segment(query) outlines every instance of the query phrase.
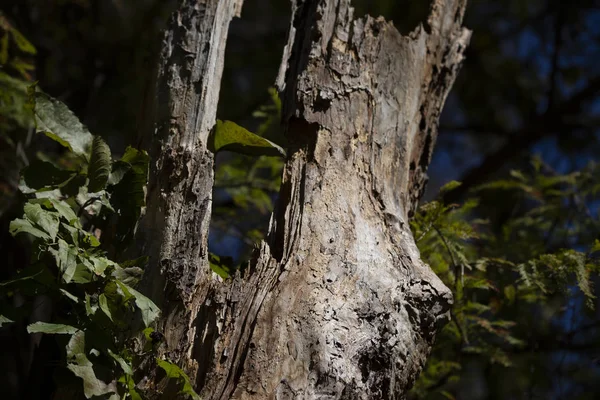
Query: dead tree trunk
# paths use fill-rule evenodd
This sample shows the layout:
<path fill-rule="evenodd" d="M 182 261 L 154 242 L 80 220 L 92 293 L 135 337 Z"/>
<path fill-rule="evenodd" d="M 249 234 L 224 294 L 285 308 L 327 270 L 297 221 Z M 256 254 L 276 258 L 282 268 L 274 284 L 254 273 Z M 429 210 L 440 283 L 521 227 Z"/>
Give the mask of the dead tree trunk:
<path fill-rule="evenodd" d="M 240 3 L 232 0 L 185 1 L 174 17 L 166 39 L 159 69 L 155 161 L 148 199 L 148 211 L 141 229 L 146 235 L 146 250 L 152 257 L 145 288 L 165 311 L 160 327 L 166 337 L 165 351 L 189 372 L 205 399 L 328 398 L 359 399 L 402 398 L 425 362 L 437 328 L 445 322 L 452 294 L 421 260 L 407 223 L 423 191 L 442 106 L 456 74 L 471 33 L 461 27 L 466 0 L 434 0 L 428 22 L 408 36 L 401 36 L 391 23 L 368 17 L 354 21 L 348 0 L 307 0 L 294 2 L 290 33 L 277 82 L 284 104 L 284 123 L 290 143 L 278 205 L 272 217 L 267 241 L 262 243 L 246 274 L 223 284 L 212 276 L 205 257 L 212 182 L 212 156 L 206 149 L 206 138 L 214 121 L 227 25 Z"/>

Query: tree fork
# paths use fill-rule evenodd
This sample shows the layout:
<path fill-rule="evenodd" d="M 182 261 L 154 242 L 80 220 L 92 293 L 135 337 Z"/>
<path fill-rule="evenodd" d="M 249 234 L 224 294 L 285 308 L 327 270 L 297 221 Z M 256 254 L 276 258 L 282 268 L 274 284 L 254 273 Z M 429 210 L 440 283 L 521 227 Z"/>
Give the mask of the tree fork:
<path fill-rule="evenodd" d="M 441 108 L 456 75 L 471 33 L 461 26 L 466 0 L 434 0 L 428 22 L 402 37 L 391 23 L 369 17 L 354 20 L 348 0 L 307 0 L 294 2 L 290 33 L 277 82 L 283 101 L 284 123 L 290 144 L 279 200 L 271 220 L 267 241 L 261 244 L 244 276 L 221 284 L 212 275 L 206 257 L 212 182 L 212 156 L 206 149 L 206 137 L 214 122 L 227 26 L 242 2 L 224 1 L 183 1 L 164 39 L 157 83 L 156 132 L 153 160 L 157 160 L 149 186 L 147 214 L 140 227 L 151 259 L 144 288 L 164 311 L 160 326 L 165 336 L 164 353 L 184 367 L 206 399 L 322 398 L 371 399 L 403 397 L 425 362 L 437 329 L 446 321 L 452 294 L 421 260 L 407 223 L 424 189 Z"/>

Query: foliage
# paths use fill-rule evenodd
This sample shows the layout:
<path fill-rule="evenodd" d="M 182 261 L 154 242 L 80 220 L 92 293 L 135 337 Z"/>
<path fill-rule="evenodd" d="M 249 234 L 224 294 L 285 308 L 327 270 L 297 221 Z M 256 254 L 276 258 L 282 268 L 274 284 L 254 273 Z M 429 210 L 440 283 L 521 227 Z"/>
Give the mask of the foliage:
<path fill-rule="evenodd" d="M 282 158 L 263 155 L 256 157 L 251 157 L 245 154 L 219 153 L 216 165 L 213 201 L 213 215 L 211 221 L 211 229 L 212 239 L 210 245 L 215 253 L 226 253 L 222 248 L 227 248 L 226 256 L 233 256 L 238 260 L 246 257 L 254 244 L 263 238 L 265 227 L 273 207 L 273 203 L 279 189 L 283 164 Z M 269 100 L 253 112 L 256 136 L 261 137 L 269 137 L 281 143 L 282 136 L 278 129 L 281 118 L 281 101 L 275 88 L 269 88 Z M 216 256 L 210 259 L 213 270 L 221 276 L 226 277 L 235 269 L 234 260 Z M 227 237 L 234 237 L 247 245 L 245 251 L 233 254 L 227 241 Z M 216 260 L 226 260 L 226 265 Z"/>
<path fill-rule="evenodd" d="M 35 48 L 9 21 L 0 10 L 0 216 L 4 213 L 11 203 L 16 191 L 19 168 L 29 160 L 25 150 L 29 145 L 33 123 L 27 92 L 27 88 L 31 83 L 35 68 L 32 58 L 37 52 Z"/>
<path fill-rule="evenodd" d="M 250 155 L 258 155 L 285 156 L 285 151 L 278 145 L 260 136 L 253 133 L 231 121 L 225 121 L 217 120 L 214 128 L 209 138 L 208 145 L 210 150 L 214 152 L 222 150 L 228 150 Z"/>
<path fill-rule="evenodd" d="M 120 243 L 132 237 L 138 217 L 145 205 L 144 193 L 147 180 L 149 159 L 146 153 L 129 147 L 119 160 L 113 161 L 110 149 L 101 137 L 91 135 L 87 129 L 65 105 L 32 87 L 27 88 L 30 117 L 37 129 L 59 143 L 75 156 L 76 161 L 67 168 L 49 159 L 39 159 L 24 169 L 19 187 L 28 200 L 23 207 L 23 216 L 10 222 L 10 233 L 29 243 L 33 255 L 29 266 L 19 271 L 16 277 L 0 284 L 4 288 L 0 297 L 0 320 L 3 326 L 22 319 L 28 314 L 35 298 L 43 295 L 52 299 L 54 313 L 45 320 L 34 321 L 27 326 L 27 332 L 51 335 L 67 335 L 64 360 L 66 368 L 83 381 L 83 392 L 86 398 L 97 396 L 140 399 L 135 387 L 134 375 L 143 357 L 144 346 L 132 346 L 132 339 L 141 336 L 142 329 L 150 327 L 159 316 L 160 311 L 152 301 L 133 288 L 141 278 L 146 260 L 142 258 L 118 263 L 107 256 L 111 253 L 118 256 L 120 248 L 113 241 L 112 246 L 100 242 L 101 237 L 110 237 L 112 231 Z M 157 360 L 161 368 L 168 370 L 168 376 L 182 381 L 182 393 L 196 399 L 197 395 L 190 386 L 189 378 L 176 365 L 164 360 Z M 15 297 L 30 299 L 22 307 L 11 306 Z"/>
<path fill-rule="evenodd" d="M 598 232 L 600 226 L 587 207 L 592 204 L 600 189 L 599 165 L 591 164 L 580 172 L 564 175 L 556 174 L 536 158 L 529 173 L 512 170 L 510 177 L 479 186 L 475 197 L 461 205 L 443 203 L 441 196 L 458 185 L 454 181 L 443 188 L 439 199 L 422 205 L 410 224 L 423 258 L 453 292 L 454 298 L 450 323 L 441 331 L 427 365 L 412 391 L 412 398 L 454 398 L 460 394 L 461 380 L 468 379 L 470 364 L 485 368 L 494 366 L 507 375 L 526 365 L 532 368 L 537 365 L 525 358 L 539 351 L 540 342 L 555 340 L 546 350 L 558 349 L 569 332 L 565 332 L 565 318 L 576 312 L 559 304 L 587 304 L 588 315 L 595 307 L 592 279 L 600 272 Z M 492 197 L 496 200 L 504 194 L 512 195 L 514 214 L 500 222 L 480 218 L 487 213 L 484 202 Z M 522 376 L 519 381 L 505 382 L 504 393 L 524 393 L 529 381 Z M 531 316 L 541 313 L 544 317 L 532 322 Z M 550 333 L 543 331 L 541 327 L 549 327 Z"/>

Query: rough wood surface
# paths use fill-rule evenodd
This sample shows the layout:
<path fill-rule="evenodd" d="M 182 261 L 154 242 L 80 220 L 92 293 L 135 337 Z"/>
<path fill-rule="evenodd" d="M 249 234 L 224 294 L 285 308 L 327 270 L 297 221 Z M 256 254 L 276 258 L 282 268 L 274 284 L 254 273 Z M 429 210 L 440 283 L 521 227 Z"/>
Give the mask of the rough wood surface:
<path fill-rule="evenodd" d="M 143 141 L 151 156 L 151 168 L 147 199 L 147 210 L 138 230 L 139 252 L 151 258 L 142 283 L 142 290 L 150 296 L 162 310 L 162 317 L 156 329 L 164 335 L 164 343 L 159 354 L 179 363 L 192 377 L 197 374 L 198 365 L 193 354 L 197 325 L 205 322 L 198 319 L 199 309 L 208 294 L 212 276 L 207 260 L 207 242 L 210 219 L 213 179 L 213 155 L 207 148 L 207 137 L 215 122 L 228 28 L 231 19 L 241 11 L 242 0 L 180 0 L 176 10 L 172 15 L 163 39 L 157 72 L 155 101 L 146 116 L 154 123 Z M 146 389 L 152 388 L 154 376 L 147 376 L 143 384 Z"/>
<path fill-rule="evenodd" d="M 284 122 L 290 143 L 277 209 L 271 219 L 268 241 L 261 243 L 245 275 L 223 283 L 212 275 L 205 257 L 212 184 L 212 156 L 206 149 L 206 137 L 214 121 L 227 25 L 241 3 L 231 0 L 198 1 L 184 0 L 165 37 L 159 70 L 153 176 L 149 189 L 147 215 L 140 229 L 145 234 L 145 251 L 153 257 L 144 287 L 165 312 L 159 327 L 166 336 L 164 351 L 188 372 L 205 399 L 383 399 L 402 398 L 424 364 L 437 329 L 445 322 L 452 294 L 420 259 L 407 222 L 423 191 L 441 109 L 459 66 L 471 33 L 461 27 L 466 0 L 435 0 L 427 23 L 408 36 L 401 36 L 391 23 L 369 17 L 354 20 L 348 0 L 295 0 L 288 42 L 277 81 L 284 104 Z"/>
<path fill-rule="evenodd" d="M 296 1 L 287 45 L 278 82 L 284 100 L 284 120 L 292 147 L 285 168 L 279 202 L 271 223 L 268 243 L 263 243 L 249 273 L 225 292 L 225 311 L 218 325 L 222 327 L 215 354 L 221 355 L 204 393 L 210 399 L 390 399 L 403 397 L 424 364 L 436 331 L 446 320 L 452 294 L 420 259 L 407 220 L 421 195 L 437 131 L 438 118 L 445 98 L 455 77 L 471 33 L 461 27 L 465 0 L 436 0 L 425 28 L 419 27 L 409 37 L 401 36 L 392 24 L 380 18 L 353 19 L 348 0 Z"/>

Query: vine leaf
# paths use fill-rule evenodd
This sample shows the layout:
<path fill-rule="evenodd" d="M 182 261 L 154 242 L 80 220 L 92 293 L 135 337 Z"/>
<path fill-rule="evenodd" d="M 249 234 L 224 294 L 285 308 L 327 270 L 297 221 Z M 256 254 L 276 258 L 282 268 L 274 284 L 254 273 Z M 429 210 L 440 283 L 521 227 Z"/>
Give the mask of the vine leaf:
<path fill-rule="evenodd" d="M 225 121 L 217 120 L 216 124 L 211 133 L 208 140 L 208 149 L 215 153 L 221 150 L 226 150 L 248 155 L 260 156 L 260 155 L 285 157 L 285 150 L 276 144 L 264 138 L 253 133 L 231 121 Z"/>

